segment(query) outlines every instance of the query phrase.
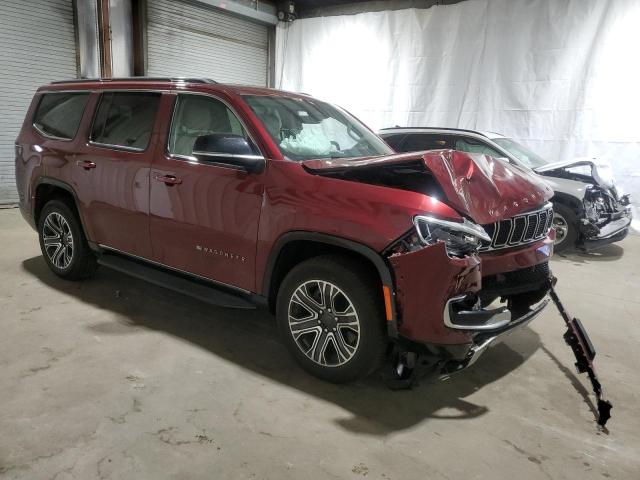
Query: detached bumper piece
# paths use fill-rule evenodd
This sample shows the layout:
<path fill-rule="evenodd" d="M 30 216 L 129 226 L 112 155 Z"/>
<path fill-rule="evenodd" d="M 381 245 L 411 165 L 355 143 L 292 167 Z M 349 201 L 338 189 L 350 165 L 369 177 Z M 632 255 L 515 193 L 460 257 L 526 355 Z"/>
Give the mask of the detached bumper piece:
<path fill-rule="evenodd" d="M 593 363 L 596 352 L 584 328 L 579 319 L 571 317 L 564 307 L 556 293 L 554 287 L 557 279 L 552 278 L 552 285 L 549 294 L 566 324 L 567 330 L 564 336 L 565 341 L 571 348 L 576 359 L 575 365 L 578 373 L 587 373 L 596 397 L 598 414 L 597 423 L 603 428 L 611 416 L 610 412 L 612 408 L 612 404 L 604 398 L 603 390 L 596 373 Z"/>

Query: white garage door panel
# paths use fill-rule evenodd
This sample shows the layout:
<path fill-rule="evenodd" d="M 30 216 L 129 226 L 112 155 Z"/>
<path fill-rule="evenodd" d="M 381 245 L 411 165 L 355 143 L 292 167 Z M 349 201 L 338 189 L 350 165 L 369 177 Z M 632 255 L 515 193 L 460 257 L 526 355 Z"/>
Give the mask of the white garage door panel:
<path fill-rule="evenodd" d="M 3 79 L 0 94 L 0 204 L 9 204 L 18 202 L 14 174 L 14 143 L 35 90 L 41 85 L 55 80 L 75 78 L 77 74 L 75 40 L 72 5 L 71 0 L 1 0 L 0 5 L 0 71 Z"/>
<path fill-rule="evenodd" d="M 202 4 L 173 0 L 149 0 L 147 16 L 148 25 L 147 30 L 148 68 L 146 73 L 150 76 L 175 76 L 208 77 L 220 82 L 267 86 L 268 52 L 268 27 L 245 20 Z"/>

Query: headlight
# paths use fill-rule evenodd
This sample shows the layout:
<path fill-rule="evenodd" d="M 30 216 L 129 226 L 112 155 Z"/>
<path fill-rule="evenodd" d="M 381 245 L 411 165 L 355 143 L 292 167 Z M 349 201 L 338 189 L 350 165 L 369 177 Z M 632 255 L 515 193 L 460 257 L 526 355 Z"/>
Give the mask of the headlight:
<path fill-rule="evenodd" d="M 444 242 L 448 255 L 456 257 L 461 257 L 477 252 L 481 245 L 482 240 L 490 242 L 491 238 L 482 227 L 465 219 L 461 222 L 457 222 L 445 220 L 429 216 L 417 215 L 414 219 L 414 223 L 420 242 L 424 245 L 431 245 L 440 241 Z"/>

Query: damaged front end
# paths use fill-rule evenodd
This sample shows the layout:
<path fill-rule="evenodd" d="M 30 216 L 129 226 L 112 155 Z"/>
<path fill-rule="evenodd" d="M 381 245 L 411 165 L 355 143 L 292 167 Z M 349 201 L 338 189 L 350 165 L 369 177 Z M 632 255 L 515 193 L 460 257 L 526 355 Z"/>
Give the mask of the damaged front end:
<path fill-rule="evenodd" d="M 580 159 L 571 161 L 553 163 L 535 169 L 536 172 L 543 176 L 580 182 L 586 185 L 581 205 L 575 205 L 575 212 L 578 219 L 578 226 L 579 236 L 577 246 L 585 250 L 590 250 L 604 245 L 622 240 L 628 233 L 632 218 L 632 214 L 629 195 L 619 195 L 618 191 L 614 184 L 610 166 L 607 162 L 588 159 Z"/>
<path fill-rule="evenodd" d="M 395 350 L 396 366 L 404 372 L 397 375 L 401 378 L 413 370 L 417 360 L 437 374 L 448 374 L 461 370 L 474 363 L 490 344 L 503 335 L 528 323 L 545 308 L 548 289 L 548 261 L 553 251 L 552 211 L 548 202 L 554 191 L 538 177 L 488 156 L 448 150 L 435 151 L 355 160 L 333 159 L 306 161 L 302 164 L 309 173 L 354 182 L 365 183 L 422 193 L 420 206 L 424 213 L 412 213 L 413 227 L 382 252 L 394 277 L 395 291 L 393 295 L 397 318 Z M 447 217 L 437 214 L 443 202 L 449 207 Z"/>
<path fill-rule="evenodd" d="M 400 337 L 396 345 L 393 362 L 395 371 L 391 385 L 400 388 L 426 374 L 447 375 L 461 371 L 474 364 L 492 343 L 516 329 L 523 327 L 539 315 L 548 304 L 549 278 L 548 260 L 552 251 L 553 237 L 548 237 L 528 247 L 505 252 L 480 254 L 479 250 L 462 252 L 457 244 L 439 240 L 421 248 L 411 248 L 419 234 L 409 235 L 386 252 L 396 280 L 396 303 L 400 320 L 398 330 Z M 508 265 L 524 265 L 510 272 Z M 483 275 L 486 266 L 487 275 Z"/>
<path fill-rule="evenodd" d="M 591 185 L 586 188 L 585 196 L 583 200 L 583 216 L 580 220 L 580 240 L 578 246 L 588 250 L 624 239 L 628 233 L 632 218 L 630 200 L 628 194 L 618 198 L 615 188 L 608 189 L 595 185 Z"/>

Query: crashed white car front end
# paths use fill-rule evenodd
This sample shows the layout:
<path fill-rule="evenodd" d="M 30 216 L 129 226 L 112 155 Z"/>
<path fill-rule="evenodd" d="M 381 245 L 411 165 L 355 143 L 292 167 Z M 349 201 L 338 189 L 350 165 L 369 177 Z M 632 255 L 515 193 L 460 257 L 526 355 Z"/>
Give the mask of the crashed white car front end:
<path fill-rule="evenodd" d="M 577 190 L 584 190 L 582 197 L 582 203 L 574 205 L 576 215 L 579 220 L 579 237 L 576 246 L 588 250 L 622 240 L 628 233 L 632 219 L 632 215 L 629 195 L 621 195 L 614 184 L 611 166 L 608 162 L 599 159 L 579 158 L 574 160 L 551 163 L 532 169 L 537 173 L 548 178 L 553 185 L 556 192 L 561 192 L 566 189 L 574 196 Z M 578 188 L 577 183 L 581 184 Z"/>

